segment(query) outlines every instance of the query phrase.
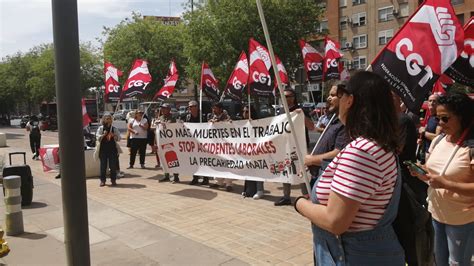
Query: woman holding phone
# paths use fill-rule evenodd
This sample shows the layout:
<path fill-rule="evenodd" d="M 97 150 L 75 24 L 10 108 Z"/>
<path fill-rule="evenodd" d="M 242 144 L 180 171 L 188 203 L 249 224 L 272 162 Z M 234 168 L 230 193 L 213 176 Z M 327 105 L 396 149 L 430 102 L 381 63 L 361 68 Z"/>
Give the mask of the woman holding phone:
<path fill-rule="evenodd" d="M 413 166 L 409 168 L 412 175 L 417 177 L 426 182 L 430 185 L 428 193 L 428 209 L 432 215 L 435 234 L 435 257 L 436 265 L 471 265 L 471 261 L 474 254 L 474 194 L 469 192 L 474 182 L 474 161 L 472 157 L 474 134 L 473 125 L 474 101 L 464 93 L 454 92 L 439 98 L 436 110 L 436 117 L 444 133 L 433 140 L 429 149 L 430 154 L 423 169 L 428 173 L 424 174 Z M 460 146 L 443 174 L 447 161 L 458 145 Z"/>

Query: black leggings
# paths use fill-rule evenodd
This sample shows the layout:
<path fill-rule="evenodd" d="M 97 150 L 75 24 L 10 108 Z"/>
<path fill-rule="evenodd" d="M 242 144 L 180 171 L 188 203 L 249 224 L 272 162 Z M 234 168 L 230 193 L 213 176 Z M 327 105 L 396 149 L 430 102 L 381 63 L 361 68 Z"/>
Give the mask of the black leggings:
<path fill-rule="evenodd" d="M 38 155 L 39 157 L 39 150 L 41 142 L 41 135 L 36 135 L 30 134 L 29 136 L 30 142 L 30 146 L 32 153 Z"/>
<path fill-rule="evenodd" d="M 130 165 L 132 167 L 135 163 L 136 156 L 137 152 L 139 152 L 140 160 L 140 164 L 143 165 L 145 164 L 145 157 L 146 151 L 147 139 L 143 139 L 139 138 L 138 139 L 134 138 L 130 140 L 131 144 Z"/>

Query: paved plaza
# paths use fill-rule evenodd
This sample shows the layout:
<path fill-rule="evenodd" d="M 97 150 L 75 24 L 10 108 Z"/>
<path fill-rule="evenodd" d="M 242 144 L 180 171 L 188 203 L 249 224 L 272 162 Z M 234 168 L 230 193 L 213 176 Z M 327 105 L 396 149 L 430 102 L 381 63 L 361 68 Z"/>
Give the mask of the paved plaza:
<path fill-rule="evenodd" d="M 118 187 L 105 186 L 99 187 L 99 178 L 87 178 L 87 188 L 91 261 L 93 265 L 312 265 L 312 252 L 311 231 L 309 222 L 296 213 L 292 206 L 276 207 L 272 203 L 282 195 L 282 185 L 275 183 L 265 183 L 265 198 L 260 200 L 242 197 L 243 181 L 237 181 L 233 192 L 188 185 L 191 177 L 182 176 L 182 184 L 158 183 L 164 172 L 154 168 L 156 163 L 154 155 L 146 158 L 147 169 L 127 169 L 125 177 L 118 180 Z M 23 209 L 25 233 L 19 236 L 6 237 L 11 250 L 10 254 L 0 260 L 0 264 L 15 265 L 66 265 L 60 180 L 54 178 L 57 173 L 44 173 L 40 161 L 31 160 L 28 137 L 24 129 L 12 128 L 0 128 L 0 132 L 7 133 L 8 147 L 0 148 L 0 154 L 8 164 L 8 153 L 15 151 L 27 151 L 27 162 L 32 168 L 35 185 L 32 205 Z M 57 132 L 46 131 L 42 136 L 42 145 L 58 143 Z M 124 140 L 120 144 L 125 152 L 120 157 L 120 164 L 125 170 L 129 158 Z M 0 223 L 5 223 L 3 193 L 0 199 Z M 300 196 L 299 186 L 293 186 L 292 196 Z"/>

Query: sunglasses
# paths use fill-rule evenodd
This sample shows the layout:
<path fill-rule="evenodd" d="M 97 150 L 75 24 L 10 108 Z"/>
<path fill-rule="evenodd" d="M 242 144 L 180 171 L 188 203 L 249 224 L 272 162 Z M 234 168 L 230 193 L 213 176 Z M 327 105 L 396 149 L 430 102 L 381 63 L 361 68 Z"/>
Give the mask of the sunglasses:
<path fill-rule="evenodd" d="M 450 118 L 451 117 L 445 116 L 436 116 L 435 118 L 437 122 L 442 121 L 444 123 L 448 123 Z"/>

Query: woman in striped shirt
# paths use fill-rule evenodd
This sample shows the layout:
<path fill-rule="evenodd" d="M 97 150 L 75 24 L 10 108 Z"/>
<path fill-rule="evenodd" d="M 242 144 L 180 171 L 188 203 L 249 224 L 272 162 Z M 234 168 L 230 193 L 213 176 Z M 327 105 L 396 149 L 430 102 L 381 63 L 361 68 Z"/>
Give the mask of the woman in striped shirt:
<path fill-rule="evenodd" d="M 404 265 L 404 252 L 392 228 L 392 223 L 396 216 L 400 192 L 399 172 L 395 155 L 398 145 L 398 138 L 397 116 L 389 86 L 382 78 L 373 73 L 364 71 L 354 75 L 345 88 L 338 88 L 339 106 L 339 117 L 352 140 L 332 161 L 318 180 L 313 189 L 312 201 L 302 198 L 295 201 L 295 209 L 312 222 L 315 259 L 319 265 Z"/>

